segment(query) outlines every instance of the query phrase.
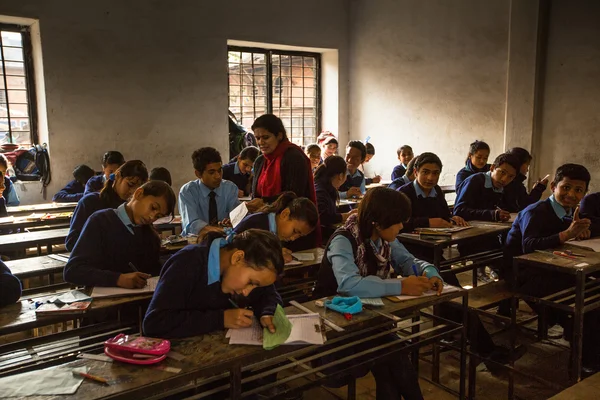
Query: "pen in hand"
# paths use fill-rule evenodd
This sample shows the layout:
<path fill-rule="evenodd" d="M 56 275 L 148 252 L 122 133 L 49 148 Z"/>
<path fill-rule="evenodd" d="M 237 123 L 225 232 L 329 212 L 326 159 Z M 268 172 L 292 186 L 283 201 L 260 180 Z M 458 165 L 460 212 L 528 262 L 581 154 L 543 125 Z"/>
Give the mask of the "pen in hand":
<path fill-rule="evenodd" d="M 140 272 L 135 266 L 132 262 L 129 262 L 128 264 L 133 271 L 137 273 L 141 273 Z M 145 286 L 147 286 L 147 284 L 146 277 L 141 277 L 144 279 L 145 283 L 144 287 Z"/>

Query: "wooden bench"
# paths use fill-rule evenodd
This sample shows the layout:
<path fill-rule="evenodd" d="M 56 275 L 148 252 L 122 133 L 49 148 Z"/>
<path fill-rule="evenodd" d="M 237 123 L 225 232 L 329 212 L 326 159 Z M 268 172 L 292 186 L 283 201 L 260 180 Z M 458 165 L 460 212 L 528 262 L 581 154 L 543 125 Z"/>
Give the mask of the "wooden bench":
<path fill-rule="evenodd" d="M 52 253 L 52 245 L 63 244 L 69 231 L 69 228 L 62 228 L 30 233 L 19 233 L 4 235 L 0 235 L 0 253 L 8 251 L 20 250 L 24 250 L 31 247 L 38 247 L 38 255 L 41 255 L 41 246 L 47 246 L 48 253 Z"/>

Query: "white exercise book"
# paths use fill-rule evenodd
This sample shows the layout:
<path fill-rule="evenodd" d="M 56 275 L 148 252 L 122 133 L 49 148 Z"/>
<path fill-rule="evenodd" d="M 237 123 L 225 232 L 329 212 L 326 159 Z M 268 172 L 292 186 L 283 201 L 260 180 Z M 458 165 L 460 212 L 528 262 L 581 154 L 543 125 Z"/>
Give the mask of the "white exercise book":
<path fill-rule="evenodd" d="M 312 253 L 308 253 L 294 252 L 293 254 L 292 252 L 292 257 L 298 261 L 314 261 L 315 259 L 315 255 Z"/>
<path fill-rule="evenodd" d="M 585 248 L 591 249 L 596 252 L 600 252 L 600 238 L 593 238 L 595 239 L 580 240 L 582 241 L 572 240 L 567 242 L 568 244 L 580 247 Z"/>
<path fill-rule="evenodd" d="M 437 295 L 437 292 L 433 290 L 429 290 L 429 291 L 423 293 L 423 295 L 419 296 L 413 296 L 405 295 L 395 296 L 397 299 L 402 300 L 409 300 L 421 297 L 428 296 L 432 296 Z M 442 294 L 444 294 L 458 291 L 460 289 L 457 287 L 446 284 L 444 284 L 444 287 L 442 291 Z"/>
<path fill-rule="evenodd" d="M 245 217 L 248 213 L 248 209 L 247 208 L 246 203 L 242 202 L 242 203 L 230 212 L 229 217 L 230 220 L 233 228 L 235 228 Z"/>
<path fill-rule="evenodd" d="M 147 280 L 147 284 L 144 288 L 138 289 L 129 289 L 118 287 L 104 287 L 94 286 L 91 296 L 93 298 L 116 297 L 123 296 L 144 294 L 147 293 L 152 293 L 155 291 L 159 278 L 157 275 L 156 277 L 152 277 Z"/>
<path fill-rule="evenodd" d="M 315 313 L 305 314 L 288 315 L 287 317 L 292 324 L 292 329 L 290 335 L 284 344 L 289 345 L 318 344 L 324 344 L 324 338 L 322 332 L 322 328 L 319 314 Z M 258 345 L 262 346 L 263 342 L 263 328 L 260 324 L 257 319 L 253 317 L 253 323 L 249 328 L 233 329 L 229 329 L 226 335 L 230 340 L 228 344 L 254 345 Z"/>

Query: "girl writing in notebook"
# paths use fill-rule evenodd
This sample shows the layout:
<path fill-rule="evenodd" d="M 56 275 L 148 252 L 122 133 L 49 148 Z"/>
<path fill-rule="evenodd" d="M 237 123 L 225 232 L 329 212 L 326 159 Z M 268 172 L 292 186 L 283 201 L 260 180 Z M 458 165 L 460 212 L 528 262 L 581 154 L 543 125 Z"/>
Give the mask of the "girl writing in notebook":
<path fill-rule="evenodd" d="M 162 181 L 151 181 L 136 189 L 129 201 L 120 205 L 115 209 L 107 209 L 96 212 L 87 221 L 64 269 L 64 280 L 73 284 L 91 286 L 119 287 L 131 289 L 145 287 L 148 277 L 158 275 L 160 268 L 159 260 L 160 240 L 152 225 L 156 220 L 173 214 L 176 200 L 175 194 L 169 185 Z"/>
<path fill-rule="evenodd" d="M 281 194 L 275 202 L 260 209 L 258 213 L 253 214 L 246 217 L 235 227 L 234 232 L 239 233 L 252 228 L 267 230 L 277 235 L 280 240 L 286 243 L 286 248 L 283 249 L 285 262 L 293 261 L 291 255 L 292 251 L 305 250 L 309 248 L 305 247 L 301 244 L 293 242 L 311 233 L 317 225 L 318 221 L 318 213 L 317 208 L 314 203 L 307 198 L 302 197 L 298 197 L 292 192 L 287 191 Z"/>
<path fill-rule="evenodd" d="M 111 174 L 105 183 L 101 193 L 93 192 L 86 195 L 79 201 L 71 219 L 70 230 L 67 236 L 65 244 L 67 250 L 72 251 L 77 241 L 88 218 L 96 211 L 111 208 L 116 208 L 129 199 L 136 189 L 137 189 L 148 180 L 148 172 L 143 162 L 139 160 L 132 160 L 125 163 L 113 174 Z"/>
<path fill-rule="evenodd" d="M 226 238 L 222 232 L 209 232 L 199 245 L 189 245 L 171 257 L 163 267 L 159 281 L 143 322 L 144 335 L 166 338 L 181 338 L 199 335 L 228 328 L 242 328 L 251 326 L 253 314 L 263 325 L 275 333 L 272 317 L 278 304 L 283 303 L 273 285 L 278 275 L 282 273 L 283 261 L 281 246 L 277 236 L 264 230 L 251 229 L 238 234 L 230 234 Z M 252 311 L 243 307 L 251 305 Z"/>

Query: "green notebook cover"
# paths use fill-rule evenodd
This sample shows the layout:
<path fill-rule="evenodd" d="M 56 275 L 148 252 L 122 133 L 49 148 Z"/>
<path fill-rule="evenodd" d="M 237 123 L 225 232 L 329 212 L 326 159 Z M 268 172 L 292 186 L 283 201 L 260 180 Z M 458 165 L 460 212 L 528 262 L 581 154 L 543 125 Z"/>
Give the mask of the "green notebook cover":
<path fill-rule="evenodd" d="M 277 307 L 273 319 L 273 323 L 276 329 L 276 333 L 272 333 L 266 328 L 263 329 L 263 348 L 266 350 L 270 350 L 275 348 L 284 343 L 289 338 L 292 329 L 292 325 L 280 304 Z"/>

